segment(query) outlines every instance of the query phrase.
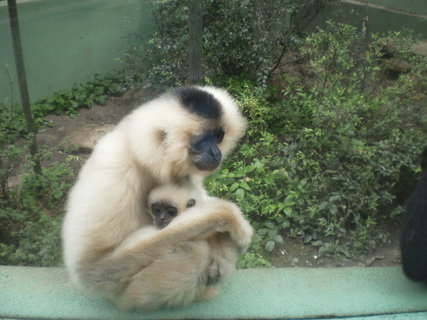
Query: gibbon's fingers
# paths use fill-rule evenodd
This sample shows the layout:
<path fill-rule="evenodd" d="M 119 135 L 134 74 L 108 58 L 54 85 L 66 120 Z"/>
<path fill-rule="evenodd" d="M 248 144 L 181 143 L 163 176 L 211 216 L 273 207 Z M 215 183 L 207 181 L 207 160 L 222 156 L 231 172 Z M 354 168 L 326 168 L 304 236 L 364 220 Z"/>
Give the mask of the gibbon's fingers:
<path fill-rule="evenodd" d="M 240 209 L 237 205 L 232 202 L 224 200 L 217 198 L 213 198 L 209 201 L 217 202 L 221 209 L 220 211 L 226 213 L 227 225 L 227 232 L 229 232 L 231 240 L 235 243 L 239 250 L 241 252 L 245 251 L 250 245 L 253 234 L 253 229 L 249 223 L 244 217 Z"/>

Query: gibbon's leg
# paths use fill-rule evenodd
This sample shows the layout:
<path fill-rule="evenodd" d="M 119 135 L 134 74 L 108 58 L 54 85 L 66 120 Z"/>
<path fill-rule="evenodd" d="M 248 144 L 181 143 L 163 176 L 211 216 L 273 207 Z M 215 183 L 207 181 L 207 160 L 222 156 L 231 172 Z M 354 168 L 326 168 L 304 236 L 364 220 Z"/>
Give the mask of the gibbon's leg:
<path fill-rule="evenodd" d="M 216 233 L 207 239 L 209 245 L 212 252 L 212 260 L 209 266 L 208 273 L 208 289 L 214 287 L 230 276 L 235 269 L 236 263 L 240 253 L 241 253 L 239 249 L 231 238 L 228 233 Z M 209 290 L 207 290 L 206 295 L 209 296 L 210 294 Z"/>
<path fill-rule="evenodd" d="M 124 288 L 116 300 L 117 304 L 124 309 L 137 308 L 145 310 L 152 310 L 164 307 L 173 307 L 186 305 L 196 300 L 200 300 L 206 289 L 207 285 L 207 276 L 206 271 L 211 258 L 211 252 L 208 242 L 204 240 L 197 241 L 185 241 L 170 249 L 163 251 L 161 256 L 149 265 L 138 272 L 129 280 L 129 284 Z"/>
<path fill-rule="evenodd" d="M 113 291 L 120 290 L 128 281 L 134 275 L 143 268 L 149 265 L 159 258 L 159 248 L 168 249 L 176 247 L 179 242 L 195 239 L 205 239 L 215 233 L 220 232 L 228 232 L 231 239 L 239 252 L 246 250 L 250 243 L 253 231 L 249 223 L 245 220 L 238 207 L 234 203 L 219 199 L 215 199 L 202 204 L 196 208 L 191 208 L 183 215 L 176 217 L 169 226 L 148 237 L 146 235 L 145 228 L 140 229 L 119 246 L 109 255 L 98 261 L 80 265 L 79 272 L 82 282 L 91 287 Z"/>
<path fill-rule="evenodd" d="M 208 300 L 212 299 L 218 294 L 221 283 L 235 270 L 235 266 L 238 256 L 238 249 L 227 233 L 217 233 L 204 240 L 197 240 L 185 241 L 172 248 L 163 251 L 160 256 L 149 265 L 131 277 L 129 283 L 115 300 L 120 307 L 125 309 L 138 308 L 145 310 L 152 310 L 164 307 L 173 307 L 187 305 L 194 301 Z"/>

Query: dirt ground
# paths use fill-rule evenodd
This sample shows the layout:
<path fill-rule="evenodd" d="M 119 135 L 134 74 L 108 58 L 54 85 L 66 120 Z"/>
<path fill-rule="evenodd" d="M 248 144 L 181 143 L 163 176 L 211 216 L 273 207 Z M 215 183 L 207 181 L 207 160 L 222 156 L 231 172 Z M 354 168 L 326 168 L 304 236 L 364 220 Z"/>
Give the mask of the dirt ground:
<path fill-rule="evenodd" d="M 37 135 L 40 150 L 49 151 L 54 155 L 50 161 L 55 161 L 68 159 L 74 169 L 78 171 L 81 165 L 89 155 L 96 140 L 111 129 L 124 116 L 140 104 L 153 97 L 155 93 L 148 93 L 142 90 L 127 91 L 121 97 L 113 97 L 103 106 L 95 105 L 88 109 L 81 109 L 75 118 L 51 115 L 47 117 L 48 125 Z M 315 267 L 378 266 L 391 266 L 400 264 L 399 247 L 399 240 L 400 227 L 397 222 L 388 226 L 380 236 L 379 244 L 373 252 L 355 259 L 326 257 L 319 255 L 317 248 L 310 245 L 306 245 L 297 239 L 291 239 L 283 235 L 285 240 L 283 245 L 273 251 L 271 258 L 273 265 L 279 267 Z"/>
<path fill-rule="evenodd" d="M 284 238 L 284 244 L 274 252 L 271 259 L 274 266 L 281 267 L 349 267 L 354 266 L 373 267 L 396 266 L 401 264 L 399 248 L 400 224 L 395 222 L 391 225 L 386 227 L 376 248 L 368 254 L 356 258 L 336 257 L 329 257 L 321 255 L 316 247 L 304 244 L 297 239 Z"/>

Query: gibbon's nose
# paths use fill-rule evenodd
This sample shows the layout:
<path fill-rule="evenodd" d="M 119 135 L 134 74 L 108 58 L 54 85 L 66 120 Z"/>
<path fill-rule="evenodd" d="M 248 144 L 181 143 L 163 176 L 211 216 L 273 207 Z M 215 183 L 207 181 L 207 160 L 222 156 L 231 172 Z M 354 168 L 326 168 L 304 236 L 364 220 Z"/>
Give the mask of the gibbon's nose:
<path fill-rule="evenodd" d="M 209 155 L 213 162 L 218 162 L 221 160 L 221 156 L 222 156 L 221 152 L 219 148 L 215 146 L 216 147 L 211 148 L 208 152 Z"/>

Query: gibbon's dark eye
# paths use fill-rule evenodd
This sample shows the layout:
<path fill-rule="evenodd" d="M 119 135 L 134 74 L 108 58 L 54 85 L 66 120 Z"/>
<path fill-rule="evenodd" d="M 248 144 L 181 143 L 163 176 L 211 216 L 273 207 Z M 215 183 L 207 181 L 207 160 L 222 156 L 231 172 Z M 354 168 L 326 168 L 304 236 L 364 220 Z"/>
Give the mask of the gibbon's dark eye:
<path fill-rule="evenodd" d="M 176 208 L 171 206 L 172 207 L 168 207 L 166 210 L 167 215 L 171 217 L 176 216 L 177 214 L 177 210 Z"/>
<path fill-rule="evenodd" d="M 159 216 L 161 212 L 161 208 L 157 203 L 153 203 L 151 206 L 151 211 L 154 216 Z"/>
<path fill-rule="evenodd" d="M 196 204 L 196 200 L 195 199 L 191 199 L 187 202 L 187 206 L 186 207 L 188 208 L 192 207 Z"/>
<path fill-rule="evenodd" d="M 220 144 L 223 140 L 225 132 L 226 131 L 222 128 L 215 130 L 215 135 L 217 143 Z"/>

